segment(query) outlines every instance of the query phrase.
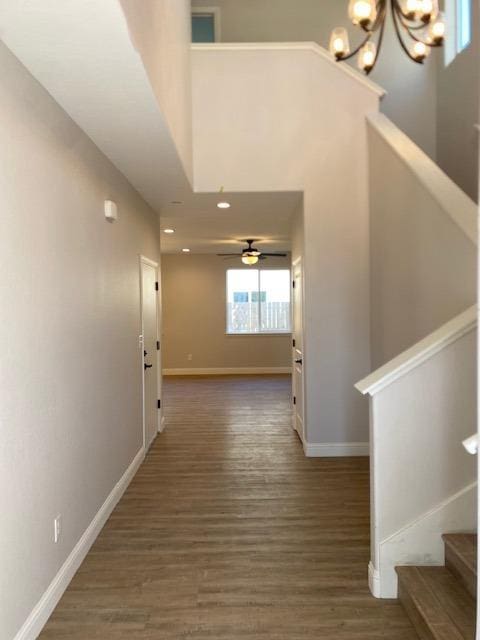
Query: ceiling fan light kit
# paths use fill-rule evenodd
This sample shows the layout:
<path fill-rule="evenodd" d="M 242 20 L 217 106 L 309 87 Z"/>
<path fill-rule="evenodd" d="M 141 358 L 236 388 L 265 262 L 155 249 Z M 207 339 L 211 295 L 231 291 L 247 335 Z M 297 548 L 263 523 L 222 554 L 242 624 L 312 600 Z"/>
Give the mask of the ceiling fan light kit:
<path fill-rule="evenodd" d="M 255 264 L 259 261 L 259 256 L 244 254 L 246 255 L 242 255 L 241 259 L 244 264 L 251 266 Z"/>
<path fill-rule="evenodd" d="M 250 266 L 256 264 L 259 260 L 263 260 L 269 257 L 286 257 L 287 253 L 280 252 L 266 253 L 259 250 L 253 247 L 253 243 L 259 240 L 247 239 L 241 242 L 247 243 L 247 247 L 244 248 L 241 253 L 227 253 L 217 254 L 218 256 L 226 258 L 240 258 L 243 264 Z"/>
<path fill-rule="evenodd" d="M 434 47 L 439 47 L 443 45 L 446 32 L 446 25 L 444 15 L 439 9 L 438 0 L 350 0 L 348 11 L 352 23 L 364 32 L 364 38 L 358 46 L 351 50 L 348 32 L 344 27 L 337 27 L 332 31 L 329 48 L 331 53 L 337 61 L 345 61 L 357 55 L 357 66 L 367 75 L 373 70 L 380 54 L 389 5 L 395 31 L 400 45 L 408 57 L 414 62 L 422 64 Z M 376 43 L 373 37 L 377 37 Z"/>

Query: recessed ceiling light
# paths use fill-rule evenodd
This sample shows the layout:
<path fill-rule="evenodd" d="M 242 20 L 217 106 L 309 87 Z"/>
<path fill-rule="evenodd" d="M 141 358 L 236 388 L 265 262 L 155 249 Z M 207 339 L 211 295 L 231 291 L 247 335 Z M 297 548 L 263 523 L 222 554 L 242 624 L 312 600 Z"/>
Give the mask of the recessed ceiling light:
<path fill-rule="evenodd" d="M 227 209 L 231 207 L 230 203 L 225 201 L 224 201 L 217 203 L 217 207 L 221 209 Z"/>
<path fill-rule="evenodd" d="M 188 248 L 184 248 L 183 247 L 182 252 L 187 253 L 191 252 L 190 251 L 190 249 Z"/>
<path fill-rule="evenodd" d="M 175 232 L 174 229 L 169 228 L 162 230 L 165 232 L 163 233 L 169 234 L 173 234 Z"/>

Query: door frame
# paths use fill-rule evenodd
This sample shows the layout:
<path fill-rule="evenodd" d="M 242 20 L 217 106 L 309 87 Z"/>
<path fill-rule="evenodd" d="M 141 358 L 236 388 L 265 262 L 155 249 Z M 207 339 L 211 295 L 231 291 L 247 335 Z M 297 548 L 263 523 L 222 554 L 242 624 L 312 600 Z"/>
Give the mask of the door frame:
<path fill-rule="evenodd" d="M 302 441 L 302 446 L 306 438 L 305 392 L 305 324 L 304 320 L 305 316 L 305 290 L 303 256 L 300 256 L 293 261 L 292 260 L 291 275 L 292 284 L 291 295 L 292 302 L 291 307 L 291 316 L 292 336 L 295 336 L 295 327 L 294 308 L 295 302 L 294 298 L 295 294 L 293 287 L 293 283 L 295 280 L 295 271 L 299 269 L 301 276 L 301 315 L 302 353 L 302 374 L 301 378 L 302 384 L 301 394 L 302 400 L 303 438 Z M 296 426 L 296 411 L 293 402 L 293 397 L 297 395 L 295 385 L 295 348 L 292 341 L 292 409 L 292 426 L 296 433 L 298 433 Z"/>
<path fill-rule="evenodd" d="M 156 328 L 156 339 L 160 346 L 156 351 L 157 379 L 157 396 L 160 401 L 160 408 L 157 414 L 157 434 L 163 430 L 163 413 L 162 390 L 161 347 L 160 335 L 161 329 L 161 307 L 160 303 L 161 285 L 159 278 L 159 263 L 150 259 L 143 255 L 139 254 L 139 276 L 140 298 L 140 324 L 139 345 L 141 360 L 140 366 L 142 386 L 142 414 L 143 444 L 144 452 L 147 447 L 146 435 L 145 402 L 145 390 L 144 345 L 143 306 L 143 279 L 142 268 L 144 264 L 155 268 L 155 275 L 158 286 L 156 293 L 156 313 L 157 317 Z"/>

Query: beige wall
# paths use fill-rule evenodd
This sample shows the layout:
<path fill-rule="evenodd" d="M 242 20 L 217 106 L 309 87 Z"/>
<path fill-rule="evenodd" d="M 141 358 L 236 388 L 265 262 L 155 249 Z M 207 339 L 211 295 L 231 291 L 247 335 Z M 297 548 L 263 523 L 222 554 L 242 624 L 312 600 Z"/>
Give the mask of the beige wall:
<path fill-rule="evenodd" d="M 308 443 L 337 443 L 335 450 L 344 453 L 361 450 L 368 437 L 368 405 L 353 386 L 370 368 L 369 319 L 369 285 L 367 147 L 365 116 L 378 108 L 378 94 L 369 86 L 341 70 L 327 58 L 309 49 L 240 49 L 211 51 L 199 48 L 193 54 L 194 159 L 197 189 L 212 192 L 220 182 L 233 191 L 304 191 L 304 240 L 305 308 L 304 325 L 306 350 L 304 367 L 306 384 L 305 395 L 306 434 Z"/>
<path fill-rule="evenodd" d="M 438 77 L 437 117 L 438 129 L 437 160 L 442 169 L 474 200 L 478 200 L 478 143 L 479 133 L 475 126 L 479 121 L 480 67 L 480 54 L 479 3 L 473 1 L 473 39 L 471 45 L 457 56 L 450 65 L 445 66 L 442 55 L 439 60 Z"/>
<path fill-rule="evenodd" d="M 386 132 L 386 139 L 382 130 L 369 125 L 371 229 L 371 318 L 372 368 L 377 368 L 475 303 L 476 297 L 476 263 L 477 249 L 473 241 L 476 225 L 476 206 L 437 167 L 397 131 Z M 452 217 L 452 213 L 459 216 L 470 230 L 468 237 Z M 412 169 L 418 162 L 421 179 Z"/>
<path fill-rule="evenodd" d="M 348 25 L 348 0 L 213 0 L 209 3 L 202 0 L 192 0 L 192 6 L 219 6 L 221 10 L 221 40 L 225 42 L 314 41 L 327 48 L 331 31 L 335 26 Z M 388 91 L 380 108 L 433 158 L 436 154 L 436 66 L 433 58 L 423 65 L 412 64 L 398 45 L 392 24 L 388 19 L 381 57 L 371 77 Z M 350 24 L 352 44 L 359 42 L 359 32 Z"/>
<path fill-rule="evenodd" d="M 142 446 L 142 390 L 141 379 L 139 275 L 138 253 L 158 259 L 158 218 L 122 176 L 4 46 L 0 45 L 0 261 L 0 289 L 2 302 L 0 310 L 0 430 L 1 434 L 0 459 L 1 514 L 0 541 L 0 638 L 7 640 L 14 638 Z M 104 220 L 104 199 L 112 199 L 118 203 L 119 219 L 114 225 Z M 62 517 L 62 537 L 56 545 L 53 541 L 53 520 L 60 513 Z"/>
<path fill-rule="evenodd" d="M 231 268 L 243 268 L 239 260 L 226 261 L 216 255 L 206 254 L 173 255 L 163 254 L 162 259 L 163 338 L 163 369 L 206 368 L 272 367 L 289 367 L 291 362 L 290 335 L 254 336 L 238 336 L 226 335 L 226 269 Z M 290 258 L 269 258 L 266 267 L 290 268 Z M 188 354 L 192 354 L 192 361 L 188 360 Z"/>

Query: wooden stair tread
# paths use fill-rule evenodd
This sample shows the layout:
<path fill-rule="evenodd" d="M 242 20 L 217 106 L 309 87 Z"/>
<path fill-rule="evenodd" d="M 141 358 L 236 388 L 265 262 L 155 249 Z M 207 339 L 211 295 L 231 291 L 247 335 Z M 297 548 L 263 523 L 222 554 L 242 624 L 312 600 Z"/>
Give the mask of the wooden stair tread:
<path fill-rule="evenodd" d="M 396 568 L 399 577 L 400 597 L 421 638 L 427 640 L 473 640 L 475 636 L 475 601 L 459 581 L 454 574 L 444 567 L 422 567 L 407 566 Z"/>
<path fill-rule="evenodd" d="M 476 598 L 477 574 L 477 536 L 473 534 L 456 533 L 454 534 L 446 534 L 442 536 L 445 546 L 445 564 L 461 581 L 472 596 Z"/>

